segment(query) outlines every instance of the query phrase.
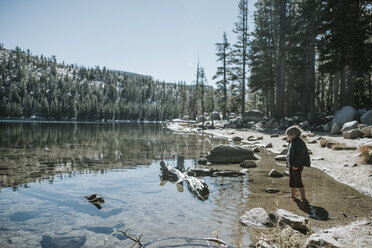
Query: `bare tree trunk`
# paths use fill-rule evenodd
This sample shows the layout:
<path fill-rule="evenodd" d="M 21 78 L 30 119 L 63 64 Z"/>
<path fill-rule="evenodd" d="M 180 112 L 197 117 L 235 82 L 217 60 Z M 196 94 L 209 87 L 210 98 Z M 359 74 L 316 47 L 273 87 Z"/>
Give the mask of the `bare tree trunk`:
<path fill-rule="evenodd" d="M 347 86 L 348 84 L 347 91 L 348 94 L 347 99 L 347 105 L 354 106 L 355 102 L 354 96 L 355 90 L 355 74 L 353 69 L 349 67 L 348 73 L 347 76 Z"/>
<path fill-rule="evenodd" d="M 324 76 L 323 71 L 320 75 L 320 86 L 321 90 L 320 101 L 320 111 L 324 111 L 325 103 L 324 105 L 325 99 L 325 91 Z"/>
<path fill-rule="evenodd" d="M 279 73 L 277 80 L 276 104 L 277 106 L 276 113 L 276 117 L 281 118 L 283 117 L 283 103 L 285 80 L 285 45 L 286 37 L 285 39 L 286 33 L 286 0 L 281 0 L 279 6 L 280 20 L 279 43 L 279 66 L 278 64 L 279 68 L 278 74 Z"/>
<path fill-rule="evenodd" d="M 333 81 L 333 101 L 332 112 L 335 113 L 339 108 L 339 94 L 340 78 L 341 72 L 339 71 L 338 73 L 337 71 Z"/>
<path fill-rule="evenodd" d="M 346 100 L 347 102 L 346 95 L 346 86 L 345 82 L 346 66 L 343 66 L 341 71 L 340 74 L 340 78 L 341 80 L 340 85 L 339 102 L 339 106 L 342 107 L 346 105 Z"/>

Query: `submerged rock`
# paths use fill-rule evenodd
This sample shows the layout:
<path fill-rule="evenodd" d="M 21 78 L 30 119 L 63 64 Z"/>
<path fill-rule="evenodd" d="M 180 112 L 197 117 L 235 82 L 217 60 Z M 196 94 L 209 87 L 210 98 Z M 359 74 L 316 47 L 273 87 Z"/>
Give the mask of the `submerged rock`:
<path fill-rule="evenodd" d="M 263 226 L 270 226 L 271 222 L 269 217 L 265 210 L 262 208 L 254 208 L 250 210 L 245 212 L 240 218 L 240 220 L 243 225 L 252 226 L 262 227 Z"/>
<path fill-rule="evenodd" d="M 240 163 L 246 160 L 257 160 L 252 150 L 241 146 L 223 145 L 218 145 L 211 150 L 205 158 L 210 162 L 213 164 L 233 164 Z"/>
<path fill-rule="evenodd" d="M 51 248 L 49 247 L 58 248 L 63 248 L 67 247 L 72 248 L 78 248 L 84 246 L 84 245 L 86 241 L 86 237 L 85 235 L 81 236 L 75 236 L 55 235 L 43 235 L 42 239 L 40 243 L 42 248 Z"/>

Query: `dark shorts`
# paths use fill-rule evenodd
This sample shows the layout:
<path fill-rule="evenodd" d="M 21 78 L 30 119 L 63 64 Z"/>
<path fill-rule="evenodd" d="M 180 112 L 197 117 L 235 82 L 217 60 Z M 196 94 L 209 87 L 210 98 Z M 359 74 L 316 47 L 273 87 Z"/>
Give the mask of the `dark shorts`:
<path fill-rule="evenodd" d="M 303 168 L 298 168 L 298 170 L 294 170 L 293 171 L 292 166 L 289 171 L 290 176 L 289 179 L 289 187 L 299 188 L 303 188 L 304 187 L 302 182 L 302 178 L 301 176 Z"/>

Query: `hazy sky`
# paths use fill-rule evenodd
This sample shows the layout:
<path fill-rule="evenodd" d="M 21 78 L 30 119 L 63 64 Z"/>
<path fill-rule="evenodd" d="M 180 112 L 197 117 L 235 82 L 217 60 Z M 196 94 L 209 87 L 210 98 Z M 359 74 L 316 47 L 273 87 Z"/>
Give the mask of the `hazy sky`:
<path fill-rule="evenodd" d="M 204 67 L 209 83 L 213 83 L 212 77 L 217 68 L 215 43 L 222 41 L 223 32 L 226 31 L 229 41 L 234 43 L 236 35 L 232 33 L 239 12 L 238 7 L 238 0 L 67 0 L 0 0 L 0 43 L 4 44 L 5 48 L 12 49 L 18 46 L 25 50 L 29 49 L 34 54 L 48 56 L 55 55 L 58 62 L 74 63 L 88 67 L 105 66 L 110 69 L 120 70 L 153 76 L 153 78 L 170 82 L 185 81 L 190 84 L 195 80 L 197 59 L 199 54 L 200 65 Z M 256 0 L 250 0 L 249 16 L 253 15 L 253 4 Z M 251 32 L 253 26 L 251 21 L 249 27 Z"/>

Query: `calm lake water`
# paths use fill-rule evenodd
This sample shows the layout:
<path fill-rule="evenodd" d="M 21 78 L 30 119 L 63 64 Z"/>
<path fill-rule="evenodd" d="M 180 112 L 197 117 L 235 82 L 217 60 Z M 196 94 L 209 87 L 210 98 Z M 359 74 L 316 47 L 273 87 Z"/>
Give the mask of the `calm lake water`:
<path fill-rule="evenodd" d="M 24 123 L 0 123 L 0 247 L 128 247 L 133 243 L 120 233 L 104 242 L 105 238 L 116 228 L 129 229 L 129 233 L 137 237 L 142 234 L 141 240 L 145 247 L 209 247 L 203 238 L 218 236 L 233 246 L 247 246 L 255 233 L 254 229 L 239 224 L 239 217 L 247 210 L 253 207 L 263 207 L 268 211 L 283 208 L 304 216 L 311 217 L 313 226 L 325 227 L 350 222 L 358 217 L 371 216 L 372 198 L 362 195 L 348 186 L 339 183 L 318 170 L 306 167 L 304 174 L 304 182 L 312 209 L 303 209 L 288 198 L 288 178 L 271 179 L 266 175 L 272 168 L 285 169 L 282 165 L 277 165 L 270 155 L 262 152 L 258 168 L 251 169 L 248 175 L 237 177 L 204 177 L 203 180 L 209 185 L 210 195 L 207 201 L 200 201 L 189 192 L 186 186 L 182 188 L 173 183 L 160 181 L 160 161 L 165 160 L 173 167 L 179 164 L 192 168 L 200 166 L 196 163 L 197 159 L 205 155 L 214 145 L 227 143 L 226 139 L 190 134 L 175 134 L 160 125 L 148 124 L 58 124 Z M 103 196 L 105 200 L 100 209 L 80 196 L 94 193 Z M 239 165 L 220 165 L 213 168 L 240 170 Z M 263 191 L 268 187 L 278 188 L 281 192 L 277 194 L 268 194 Z"/>

